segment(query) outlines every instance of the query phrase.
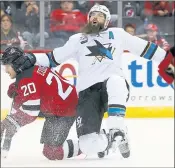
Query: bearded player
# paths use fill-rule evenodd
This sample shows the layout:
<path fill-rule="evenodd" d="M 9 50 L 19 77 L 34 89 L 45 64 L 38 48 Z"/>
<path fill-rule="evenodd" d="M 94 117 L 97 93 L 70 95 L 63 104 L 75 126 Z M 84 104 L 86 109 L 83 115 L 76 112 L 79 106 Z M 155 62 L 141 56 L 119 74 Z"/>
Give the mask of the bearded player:
<path fill-rule="evenodd" d="M 57 66 L 71 58 L 75 59 L 79 63 L 79 67 L 77 87 L 79 93 L 79 97 L 76 117 L 77 129 L 79 140 L 79 146 L 82 152 L 88 155 L 94 154 L 98 154 L 99 157 L 103 157 L 107 154 L 109 149 L 114 148 L 119 148 L 120 153 L 124 158 L 128 158 L 130 155 L 130 149 L 127 134 L 127 129 L 124 120 L 126 113 L 126 104 L 129 97 L 129 86 L 124 76 L 122 68 L 122 54 L 124 50 L 127 50 L 139 57 L 149 60 L 153 60 L 159 64 L 159 73 L 170 85 L 174 79 L 174 65 L 172 52 L 167 52 L 155 44 L 131 35 L 126 32 L 121 28 L 107 28 L 111 17 L 110 12 L 106 6 L 100 5 L 94 5 L 88 13 L 88 22 L 82 32 L 71 36 L 67 42 L 63 47 L 56 48 L 51 52 L 43 55 L 47 61 L 47 66 Z M 100 131 L 103 114 L 107 109 L 109 118 L 108 116 L 106 123 L 109 131 L 108 135 L 105 131 Z M 46 65 L 46 63 L 36 55 L 37 63 L 41 65 Z"/>

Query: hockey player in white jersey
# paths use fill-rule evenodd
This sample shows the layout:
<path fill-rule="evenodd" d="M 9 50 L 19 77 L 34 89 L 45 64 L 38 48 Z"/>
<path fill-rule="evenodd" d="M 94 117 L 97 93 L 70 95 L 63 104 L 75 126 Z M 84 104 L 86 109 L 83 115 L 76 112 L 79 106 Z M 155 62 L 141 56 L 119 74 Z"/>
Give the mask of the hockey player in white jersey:
<path fill-rule="evenodd" d="M 71 58 L 74 58 L 79 64 L 78 80 L 77 87 L 79 94 L 79 101 L 77 109 L 77 116 L 76 123 L 80 150 L 87 155 L 96 154 L 98 153 L 99 157 L 103 157 L 109 148 L 113 147 L 117 140 L 120 138 L 117 145 L 123 157 L 126 158 L 130 156 L 129 142 L 127 136 L 127 130 L 124 121 L 124 117 L 126 113 L 126 105 L 129 95 L 129 87 L 122 72 L 122 54 L 124 50 L 127 50 L 139 57 L 155 61 L 159 64 L 164 60 L 167 54 L 166 52 L 155 44 L 130 35 L 121 28 L 108 28 L 111 16 L 109 11 L 104 5 L 95 5 L 90 9 L 88 16 L 88 21 L 87 26 L 83 29 L 82 33 L 79 33 L 72 36 L 70 38 L 64 46 L 59 48 L 55 48 L 52 52 L 47 54 L 40 59 L 42 57 L 37 57 L 37 63 L 41 65 L 54 66 L 58 65 Z M 109 130 L 109 134 L 104 133 L 106 132 L 100 130 L 103 115 L 106 110 L 108 111 L 107 126 Z M 163 76 L 168 78 L 171 83 L 174 78 L 166 72 Z M 163 74 L 164 70 L 160 72 Z"/>

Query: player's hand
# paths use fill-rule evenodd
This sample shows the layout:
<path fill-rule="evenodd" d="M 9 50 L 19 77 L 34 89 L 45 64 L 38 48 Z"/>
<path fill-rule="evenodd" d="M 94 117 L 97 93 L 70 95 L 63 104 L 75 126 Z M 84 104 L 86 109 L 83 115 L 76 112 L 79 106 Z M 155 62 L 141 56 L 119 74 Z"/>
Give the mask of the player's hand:
<path fill-rule="evenodd" d="M 36 14 L 38 14 L 39 10 L 38 6 L 35 4 L 32 6 Z"/>
<path fill-rule="evenodd" d="M 33 9 L 32 5 L 28 5 L 26 11 L 26 16 L 27 16 L 31 13 Z"/>
<path fill-rule="evenodd" d="M 165 14 L 165 12 L 161 10 L 157 10 L 159 11 L 157 12 L 159 16 L 164 16 Z"/>
<path fill-rule="evenodd" d="M 13 97 L 17 96 L 17 88 L 15 84 L 16 83 L 12 83 L 9 87 L 8 92 L 7 90 L 7 95 L 11 98 L 15 98 Z"/>
<path fill-rule="evenodd" d="M 164 60 L 160 63 L 158 67 L 159 67 L 159 70 L 158 71 L 160 75 L 168 84 L 172 84 L 174 81 L 175 77 L 175 73 L 174 69 L 175 63 L 174 58 L 175 60 L 175 47 L 172 47 L 168 53 L 167 54 L 167 55 Z"/>

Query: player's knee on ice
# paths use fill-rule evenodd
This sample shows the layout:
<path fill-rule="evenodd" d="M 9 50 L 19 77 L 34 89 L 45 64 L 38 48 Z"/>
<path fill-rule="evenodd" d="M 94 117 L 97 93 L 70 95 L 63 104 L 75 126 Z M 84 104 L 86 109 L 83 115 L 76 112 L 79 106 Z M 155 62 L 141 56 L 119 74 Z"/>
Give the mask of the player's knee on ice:
<path fill-rule="evenodd" d="M 79 145 L 80 149 L 82 152 L 83 153 L 87 155 L 97 154 L 99 152 L 104 152 L 108 145 L 108 140 L 105 134 L 90 133 L 92 134 L 83 135 L 79 137 Z"/>
<path fill-rule="evenodd" d="M 43 154 L 47 159 L 52 160 L 62 160 L 63 158 L 63 149 L 61 145 L 60 147 L 48 145 L 45 144 L 43 150 Z"/>
<path fill-rule="evenodd" d="M 70 140 L 66 140 L 63 144 L 58 146 L 59 145 L 52 145 L 44 144 L 43 153 L 43 154 L 47 159 L 52 160 L 62 160 L 68 158 L 69 158 L 80 155 L 81 153 L 80 149 L 79 148 L 78 140 L 74 140 L 68 139 Z"/>

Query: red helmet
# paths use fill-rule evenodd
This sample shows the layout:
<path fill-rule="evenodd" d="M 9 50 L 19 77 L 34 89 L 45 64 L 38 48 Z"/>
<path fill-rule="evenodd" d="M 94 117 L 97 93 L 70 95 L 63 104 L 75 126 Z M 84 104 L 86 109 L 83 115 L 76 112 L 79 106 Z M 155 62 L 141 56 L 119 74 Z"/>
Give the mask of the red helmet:
<path fill-rule="evenodd" d="M 158 29 L 157 25 L 153 24 L 149 24 L 146 26 L 146 30 L 158 31 Z"/>

